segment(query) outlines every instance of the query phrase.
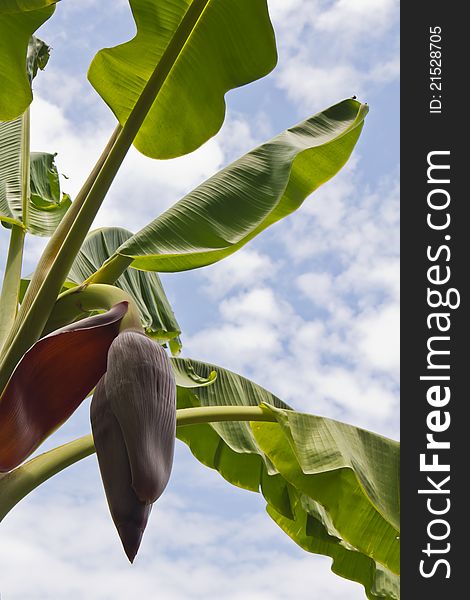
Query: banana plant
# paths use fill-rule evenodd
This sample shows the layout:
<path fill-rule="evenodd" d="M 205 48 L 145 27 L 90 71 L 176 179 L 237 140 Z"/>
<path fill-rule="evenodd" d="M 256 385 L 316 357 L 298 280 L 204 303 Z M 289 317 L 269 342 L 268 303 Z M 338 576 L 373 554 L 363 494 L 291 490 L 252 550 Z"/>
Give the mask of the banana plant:
<path fill-rule="evenodd" d="M 1 296 L 0 345 L 0 520 L 33 489 L 95 451 L 110 511 L 129 561 L 134 561 L 153 505 L 164 491 L 170 476 L 176 437 L 186 443 L 195 457 L 235 486 L 262 493 L 271 519 L 305 551 L 330 556 L 334 573 L 362 584 L 369 599 L 399 599 L 399 443 L 339 421 L 299 412 L 257 384 L 219 366 L 179 357 L 181 331 L 158 275 L 209 266 L 229 256 L 273 224 L 300 208 L 307 198 L 346 164 L 360 135 L 369 108 L 355 99 L 345 99 L 291 127 L 221 170 L 136 233 L 113 227 L 90 231 L 94 219 L 131 145 L 151 159 L 167 160 L 190 153 L 218 132 L 224 120 L 226 92 L 267 75 L 277 64 L 276 44 L 266 0 L 129 0 L 137 31 L 133 40 L 99 51 L 90 65 L 88 79 L 116 117 L 117 125 L 97 162 L 73 201 L 61 193 L 52 154 L 30 154 L 28 125 L 32 78 L 47 61 L 47 46 L 33 36 L 37 28 L 54 14 L 56 0 L 5 0 L 0 7 L 0 220 L 12 233 Z M 92 433 L 30 459 L 47 436 L 61 425 L 90 394 Z M 20 278 L 25 234 L 50 237 L 31 278 Z"/>

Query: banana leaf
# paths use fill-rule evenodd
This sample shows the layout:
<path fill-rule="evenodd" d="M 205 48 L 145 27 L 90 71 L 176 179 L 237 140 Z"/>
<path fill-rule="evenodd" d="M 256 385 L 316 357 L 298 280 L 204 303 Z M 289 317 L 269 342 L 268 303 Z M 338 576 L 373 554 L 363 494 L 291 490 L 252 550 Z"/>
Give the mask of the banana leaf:
<path fill-rule="evenodd" d="M 232 422 L 195 425 L 178 428 L 177 436 L 188 445 L 195 457 L 208 467 L 215 469 L 232 484 L 253 491 L 261 491 L 268 503 L 267 510 L 276 523 L 302 548 L 333 557 L 333 570 L 342 576 L 363 583 L 369 598 L 384 598 L 396 600 L 399 596 L 399 444 L 374 433 L 329 419 L 295 412 L 278 398 L 256 384 L 236 374 L 216 366 L 188 359 L 172 359 L 181 371 L 188 367 L 205 377 L 214 370 L 218 376 L 209 387 L 189 389 L 178 388 L 178 407 L 229 405 L 264 405 L 276 418 L 277 423 L 257 422 Z"/>
<path fill-rule="evenodd" d="M 312 192 L 335 175 L 346 163 L 360 135 L 368 108 L 357 100 L 349 99 L 327 109 L 281 134 L 237 160 L 202 184 L 124 243 L 109 263 L 132 260 L 131 266 L 143 270 L 166 272 L 188 270 L 212 264 L 233 253 L 269 226 L 295 211 Z"/>
<path fill-rule="evenodd" d="M 129 0 L 137 30 L 134 39 L 114 47 L 100 50 L 91 63 L 88 75 L 89 80 L 123 125 L 138 102 L 155 69 L 155 79 L 158 92 L 134 142 L 139 151 L 153 158 L 173 158 L 195 150 L 221 128 L 225 114 L 224 94 L 229 90 L 248 83 L 266 75 L 274 68 L 277 58 L 274 36 L 265 0 Z"/>
<path fill-rule="evenodd" d="M 0 122 L 0 220 L 5 226 L 17 225 L 36 235 L 49 237 L 53 233 L 71 204 L 70 197 L 60 191 L 59 175 L 54 161 L 55 155 L 42 152 L 30 153 L 29 111 L 10 121 Z M 37 74 L 38 69 L 44 69 L 49 59 L 50 47 L 37 37 L 32 36 L 28 44 L 25 67 L 27 76 L 31 82 Z"/>
<path fill-rule="evenodd" d="M 0 221 L 8 225 L 15 224 L 25 228 L 29 233 L 40 236 L 51 236 L 62 219 L 71 204 L 70 195 L 61 192 L 58 172 L 54 161 L 55 155 L 47 153 L 30 153 L 29 158 L 29 176 L 28 189 L 24 190 L 23 163 L 27 158 L 24 153 L 29 151 L 29 141 L 24 138 L 29 135 L 25 130 L 25 117 L 23 116 L 12 121 L 0 123 Z"/>

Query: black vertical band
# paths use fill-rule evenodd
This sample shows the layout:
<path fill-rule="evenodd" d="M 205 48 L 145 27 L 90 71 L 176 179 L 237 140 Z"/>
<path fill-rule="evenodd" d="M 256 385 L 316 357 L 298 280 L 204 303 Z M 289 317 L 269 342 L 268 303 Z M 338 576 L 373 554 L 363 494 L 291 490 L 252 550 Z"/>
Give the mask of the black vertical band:
<path fill-rule="evenodd" d="M 466 579 L 470 572 L 464 565 L 469 552 L 464 543 L 470 533 L 468 514 L 470 506 L 470 470 L 467 463 L 470 452 L 470 432 L 467 417 L 470 398 L 466 377 L 470 370 L 470 317 L 468 299 L 470 244 L 470 193 L 465 178 L 470 175 L 470 152 L 465 147 L 470 134 L 470 97 L 468 93 L 467 41 L 470 37 L 461 7 L 454 3 L 431 0 L 424 3 L 401 3 L 401 187 L 402 233 L 401 259 L 402 271 L 402 393 L 402 599 L 414 598 L 437 599 L 467 597 Z"/>

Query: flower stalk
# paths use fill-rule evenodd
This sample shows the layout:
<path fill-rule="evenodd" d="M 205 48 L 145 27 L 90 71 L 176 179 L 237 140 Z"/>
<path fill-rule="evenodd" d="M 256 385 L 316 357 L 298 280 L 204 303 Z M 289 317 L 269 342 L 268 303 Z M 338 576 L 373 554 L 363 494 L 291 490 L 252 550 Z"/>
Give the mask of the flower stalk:
<path fill-rule="evenodd" d="M 116 304 L 123 301 L 128 302 L 128 310 L 121 322 L 121 330 L 128 329 L 136 329 L 143 332 L 138 306 L 132 296 L 120 288 L 105 284 L 84 284 L 66 291 L 58 297 L 51 314 L 44 328 L 43 335 L 47 334 L 57 329 L 73 322 L 91 312 L 98 310 L 109 310 Z"/>
<path fill-rule="evenodd" d="M 0 476 L 0 522 L 17 503 L 37 487 L 59 472 L 94 453 L 95 449 L 92 435 L 87 435 L 42 454 L 10 472 Z M 204 423 L 248 421 L 276 422 L 274 414 L 261 406 L 212 406 L 180 409 L 176 411 L 176 421 L 177 427 L 187 426 Z"/>

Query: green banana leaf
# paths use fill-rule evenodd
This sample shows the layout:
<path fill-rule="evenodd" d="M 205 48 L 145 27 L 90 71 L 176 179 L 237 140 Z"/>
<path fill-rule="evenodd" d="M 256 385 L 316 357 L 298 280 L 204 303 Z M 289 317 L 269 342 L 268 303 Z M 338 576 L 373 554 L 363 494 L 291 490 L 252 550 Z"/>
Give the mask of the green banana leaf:
<path fill-rule="evenodd" d="M 48 7 L 56 3 L 60 0 L 2 0 L 0 7 L 0 14 L 6 14 L 26 12 Z"/>
<path fill-rule="evenodd" d="M 253 423 L 252 427 L 258 446 L 270 459 L 279 473 L 294 487 L 320 503 L 327 511 L 335 527 L 344 539 L 359 550 L 387 567 L 395 573 L 399 573 L 399 447 L 396 442 L 346 424 L 316 416 L 274 409 L 278 424 Z"/>
<path fill-rule="evenodd" d="M 219 130 L 224 120 L 225 108 L 224 94 L 230 89 L 246 84 L 267 74 L 274 68 L 277 58 L 274 35 L 265 0 L 163 0 L 129 0 L 137 28 L 137 34 L 131 41 L 99 51 L 90 65 L 88 78 L 122 125 L 126 122 L 156 67 L 159 91 L 134 142 L 140 152 L 154 158 L 173 158 L 195 150 Z"/>
<path fill-rule="evenodd" d="M 268 504 L 267 509 L 271 517 L 300 546 L 312 552 L 333 557 L 333 570 L 340 575 L 363 584 L 369 598 L 398 599 L 399 537 L 397 524 L 398 508 L 398 443 L 378 435 L 328 419 L 294 412 L 283 402 L 263 388 L 236 374 L 219 367 L 188 359 L 173 359 L 180 372 L 188 368 L 205 377 L 215 370 L 217 377 L 210 386 L 192 389 L 178 388 L 178 408 L 223 405 L 263 405 L 276 416 L 277 423 L 226 422 L 178 427 L 177 436 L 189 446 L 195 457 L 208 467 L 215 469 L 230 483 L 249 490 L 262 492 Z"/>
<path fill-rule="evenodd" d="M 169 343 L 172 353 L 177 354 L 181 349 L 181 341 L 179 337 L 181 330 L 166 295 L 159 277 L 154 273 L 147 273 L 128 268 L 113 284 L 132 295 L 140 310 L 143 326 L 150 337 Z M 119 246 L 132 236 L 132 233 L 122 228 L 108 227 L 95 230 L 89 233 L 73 264 L 68 277 L 69 281 L 80 284 L 93 274 L 115 251 Z"/>
<path fill-rule="evenodd" d="M 18 225 L 25 228 L 30 233 L 41 236 L 51 236 L 67 210 L 71 203 L 70 196 L 60 193 L 59 175 L 54 160 L 54 155 L 46 153 L 31 153 L 29 157 L 30 161 L 30 190 L 23 191 L 22 170 L 26 152 L 29 152 L 29 134 L 27 120 L 28 116 L 24 115 L 12 121 L 0 123 L 0 220 L 6 223 Z M 23 208 L 23 196 L 25 192 L 27 198 L 25 215 Z"/>
<path fill-rule="evenodd" d="M 233 253 L 266 228 L 299 208 L 307 196 L 337 173 L 347 161 L 359 137 L 368 108 L 354 99 L 348 99 L 333 106 L 279 135 L 236 161 L 209 179 L 137 233 L 120 247 L 112 260 L 118 261 L 125 257 L 132 259 L 132 266 L 138 269 L 165 272 L 188 270 L 212 264 Z"/>
<path fill-rule="evenodd" d="M 50 51 L 51 49 L 45 42 L 33 35 L 29 41 L 27 53 L 26 67 L 28 75 L 31 81 L 36 77 L 38 70 L 44 70 L 50 58 Z"/>
<path fill-rule="evenodd" d="M 55 154 L 32 152 L 30 158 L 31 180 L 30 179 L 31 199 L 31 206 L 29 210 L 29 221 L 27 225 L 29 233 L 42 236 L 51 236 L 67 211 L 71 204 L 71 200 L 69 195 L 65 193 L 61 193 L 60 187 L 59 176 L 54 160 Z"/>
<path fill-rule="evenodd" d="M 176 385 L 183 388 L 197 388 L 212 385 L 217 377 L 216 371 L 210 371 L 207 377 L 202 376 L 196 372 L 192 366 L 186 361 L 175 359 L 170 359 L 175 377 Z"/>
<path fill-rule="evenodd" d="M 55 1 L 47 0 L 2 0 L 0 8 L 0 121 L 11 121 L 22 115 L 32 101 L 31 77 L 27 70 L 27 54 L 32 34 L 46 21 L 51 17 L 55 9 Z M 38 58 L 43 61 L 44 56 Z"/>

